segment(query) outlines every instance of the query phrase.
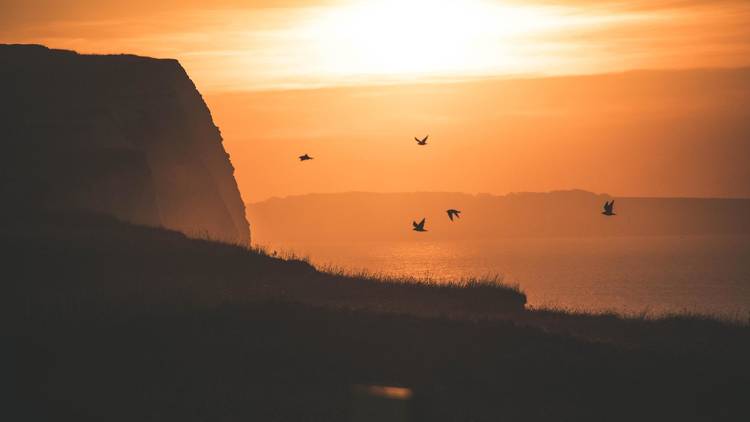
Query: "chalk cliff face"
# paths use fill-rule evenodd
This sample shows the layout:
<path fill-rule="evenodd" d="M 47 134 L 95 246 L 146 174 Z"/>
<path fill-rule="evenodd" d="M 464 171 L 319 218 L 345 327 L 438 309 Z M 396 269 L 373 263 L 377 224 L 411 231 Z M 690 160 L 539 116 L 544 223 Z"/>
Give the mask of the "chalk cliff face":
<path fill-rule="evenodd" d="M 168 227 L 192 235 L 236 243 L 249 244 L 249 227 L 228 155 L 223 148 L 220 134 L 203 99 L 177 60 L 164 60 L 125 55 L 98 56 L 29 45 L 0 45 L 0 134 L 2 144 L 0 189 L 6 208 L 22 209 L 84 210 L 109 214 L 130 222 Z"/>

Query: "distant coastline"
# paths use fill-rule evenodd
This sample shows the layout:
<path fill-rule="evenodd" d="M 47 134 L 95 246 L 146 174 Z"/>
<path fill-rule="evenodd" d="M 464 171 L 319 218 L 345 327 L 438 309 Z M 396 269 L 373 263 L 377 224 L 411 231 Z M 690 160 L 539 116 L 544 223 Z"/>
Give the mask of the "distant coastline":
<path fill-rule="evenodd" d="M 508 237 L 563 237 L 673 235 L 750 235 L 750 198 L 660 198 L 616 197 L 577 190 L 542 193 L 523 192 L 503 195 L 426 192 L 404 193 L 378 193 L 356 192 L 302 195 L 271 199 L 246 205 L 248 218 L 253 224 L 254 235 L 259 243 L 274 241 L 303 241 L 317 239 L 338 240 L 394 240 L 410 238 L 409 225 L 412 220 L 426 216 L 431 239 L 485 239 Z M 616 201 L 617 216 L 605 220 L 599 215 L 602 204 L 611 198 Z M 444 213 L 447 208 L 457 208 L 463 211 L 461 220 L 452 224 Z"/>

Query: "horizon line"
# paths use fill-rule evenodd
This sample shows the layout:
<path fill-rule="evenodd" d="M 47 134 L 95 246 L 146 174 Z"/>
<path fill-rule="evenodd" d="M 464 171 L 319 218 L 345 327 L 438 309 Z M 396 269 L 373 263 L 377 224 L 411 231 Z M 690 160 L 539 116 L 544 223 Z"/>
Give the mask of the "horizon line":
<path fill-rule="evenodd" d="M 262 200 L 250 201 L 243 201 L 245 205 L 252 205 L 274 200 L 283 200 L 297 198 L 307 196 L 328 196 L 353 194 L 386 195 L 423 194 L 463 195 L 475 197 L 483 196 L 498 197 L 506 197 L 514 195 L 531 194 L 544 194 L 567 193 L 580 192 L 597 196 L 602 196 L 615 199 L 654 199 L 677 200 L 750 200 L 750 196 L 746 197 L 699 196 L 658 196 L 618 195 L 614 195 L 607 193 L 599 193 L 590 191 L 583 189 L 557 189 L 559 190 L 539 191 L 515 191 L 503 193 L 495 193 L 479 192 L 475 193 L 456 191 L 366 191 L 353 190 L 332 192 L 312 192 L 300 194 L 293 194 L 282 196 L 270 196 Z"/>
<path fill-rule="evenodd" d="M 413 80 L 395 78 L 391 80 L 371 81 L 360 83 L 357 78 L 350 78 L 347 82 L 337 83 L 295 83 L 271 84 L 264 88 L 210 88 L 201 91 L 206 95 L 219 95 L 261 93 L 307 91 L 316 91 L 346 89 L 364 89 L 423 86 L 439 86 L 482 83 L 487 82 L 504 82 L 564 79 L 610 76 L 625 76 L 633 74 L 659 74 L 678 73 L 750 71 L 750 64 L 739 66 L 708 66 L 686 67 L 648 67 L 593 73 L 516 73 L 461 76 L 429 76 L 423 77 L 415 76 Z"/>

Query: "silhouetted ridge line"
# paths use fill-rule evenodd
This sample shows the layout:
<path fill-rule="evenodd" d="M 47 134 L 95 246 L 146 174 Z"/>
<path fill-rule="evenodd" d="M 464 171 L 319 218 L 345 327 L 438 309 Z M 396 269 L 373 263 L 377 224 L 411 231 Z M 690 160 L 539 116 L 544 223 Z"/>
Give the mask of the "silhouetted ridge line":
<path fill-rule="evenodd" d="M 254 237 L 259 244 L 276 244 L 287 241 L 352 240 L 399 240 L 412 238 L 410 231 L 404 230 L 404 224 L 413 221 L 415 216 L 424 217 L 430 222 L 430 239 L 492 239 L 506 237 L 566 237 L 664 235 L 741 235 L 750 233 L 750 199 L 650 198 L 617 197 L 616 204 L 618 217 L 602 218 L 602 204 L 614 200 L 608 195 L 574 190 L 543 193 L 517 193 L 502 195 L 427 192 L 419 193 L 375 193 L 359 192 L 299 195 L 248 204 L 248 217 L 256 223 Z M 450 222 L 445 213 L 457 205 L 469 218 L 461 218 L 460 227 L 449 228 Z"/>

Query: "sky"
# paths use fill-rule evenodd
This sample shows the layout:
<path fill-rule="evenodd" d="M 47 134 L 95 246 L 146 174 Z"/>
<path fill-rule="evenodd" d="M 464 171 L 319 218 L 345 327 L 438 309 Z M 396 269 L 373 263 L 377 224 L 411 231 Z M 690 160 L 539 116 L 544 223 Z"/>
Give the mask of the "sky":
<path fill-rule="evenodd" d="M 0 0 L 0 42 L 34 43 L 92 53 L 130 53 L 179 59 L 203 92 L 462 80 L 495 76 L 587 74 L 646 68 L 679 68 L 750 65 L 750 2 L 743 0 L 619 0 L 527 1 L 467 0 L 445 1 L 423 0 L 280 0 L 156 1 L 30 0 L 18 1 Z"/>
<path fill-rule="evenodd" d="M 750 0 L 539 0 L 533 1 L 463 0 L 459 1 L 413 0 L 226 0 L 108 1 L 0 0 L 0 43 L 35 43 L 87 53 L 126 53 L 178 59 L 205 98 L 220 129 L 245 201 L 316 192 L 367 191 L 450 191 L 498 193 L 579 188 L 617 196 L 750 197 L 750 73 L 740 68 L 750 66 Z M 417 148 L 412 137 L 430 135 L 430 145 Z M 306 152 L 316 159 L 303 165 L 295 159 Z"/>
<path fill-rule="evenodd" d="M 461 83 L 328 88 L 324 89 L 220 93 L 205 96 L 228 146 L 245 201 L 256 202 L 267 198 L 318 192 L 372 191 L 377 192 L 404 192 L 427 191 L 504 194 L 510 192 L 580 189 L 617 196 L 682 197 L 750 197 L 750 87 L 750 68 L 731 70 L 635 71 L 617 74 L 530 79 L 489 79 Z M 430 135 L 427 146 L 417 146 L 413 138 Z M 300 163 L 295 157 L 308 152 L 315 160 Z"/>

